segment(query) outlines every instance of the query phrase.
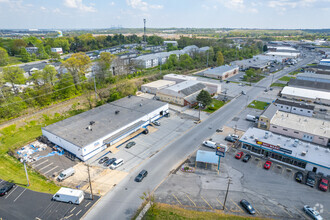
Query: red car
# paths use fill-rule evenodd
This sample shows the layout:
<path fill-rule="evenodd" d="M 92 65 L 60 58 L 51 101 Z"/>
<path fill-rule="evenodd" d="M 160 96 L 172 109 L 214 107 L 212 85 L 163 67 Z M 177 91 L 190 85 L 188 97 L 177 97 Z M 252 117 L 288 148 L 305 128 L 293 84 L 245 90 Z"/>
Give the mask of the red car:
<path fill-rule="evenodd" d="M 243 152 L 238 152 L 235 156 L 236 159 L 241 159 L 242 155 L 243 157 Z"/>
<path fill-rule="evenodd" d="M 319 185 L 319 189 L 326 192 L 328 189 L 328 185 L 329 181 L 327 179 L 323 178 L 322 178 Z"/>
<path fill-rule="evenodd" d="M 264 165 L 265 170 L 266 169 L 270 169 L 272 162 L 270 161 L 266 161 Z"/>

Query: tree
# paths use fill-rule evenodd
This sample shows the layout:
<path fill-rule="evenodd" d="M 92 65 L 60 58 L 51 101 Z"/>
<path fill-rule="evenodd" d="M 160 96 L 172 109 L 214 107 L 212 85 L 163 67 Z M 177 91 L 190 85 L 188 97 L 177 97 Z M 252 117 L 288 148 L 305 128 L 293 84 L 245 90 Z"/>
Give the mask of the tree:
<path fill-rule="evenodd" d="M 46 52 L 44 47 L 42 45 L 38 47 L 38 55 L 40 59 L 48 59 L 49 57 L 49 56 Z"/>
<path fill-rule="evenodd" d="M 267 45 L 264 45 L 263 48 L 263 52 L 269 51 L 268 50 L 268 49 Z"/>
<path fill-rule="evenodd" d="M 0 66 L 4 66 L 8 64 L 8 55 L 7 50 L 3 49 L 5 48 L 0 47 Z"/>
<path fill-rule="evenodd" d="M 204 107 L 212 103 L 212 98 L 210 94 L 208 94 L 210 93 L 204 90 L 202 90 L 198 95 L 196 99 L 197 99 L 197 101 L 201 103 Z"/>
<path fill-rule="evenodd" d="M 12 55 L 19 55 L 22 48 L 25 48 L 27 45 L 25 41 L 21 39 L 17 39 L 13 41 L 12 50 L 11 48 L 12 52 Z"/>
<path fill-rule="evenodd" d="M 171 54 L 168 59 L 166 63 L 168 65 L 168 69 L 172 69 L 177 66 L 179 62 L 178 61 L 177 55 L 175 54 Z"/>
<path fill-rule="evenodd" d="M 21 58 L 22 61 L 25 62 L 29 62 L 31 60 L 31 56 L 30 55 L 26 50 L 25 48 L 21 48 L 20 54 Z"/>
<path fill-rule="evenodd" d="M 96 76 L 99 80 L 103 80 L 109 77 L 106 76 L 110 76 L 110 68 L 113 61 L 116 57 L 116 56 L 108 52 L 102 52 L 100 55 L 100 57 L 98 63 L 98 70 Z"/>
<path fill-rule="evenodd" d="M 135 94 L 137 90 L 137 86 L 132 81 L 129 81 L 122 83 L 117 86 L 117 90 L 122 97 L 125 97 L 129 95 L 135 95 Z"/>
<path fill-rule="evenodd" d="M 71 97 L 75 95 L 77 92 L 73 79 L 72 75 L 68 73 L 65 74 L 62 74 L 60 79 L 58 83 L 57 82 L 54 88 L 55 88 L 54 98 L 60 100 L 66 99 Z"/>
<path fill-rule="evenodd" d="M 11 83 L 13 90 L 16 93 L 14 94 L 18 94 L 18 90 L 16 86 L 15 88 L 15 84 L 25 84 L 26 80 L 23 74 L 24 72 L 24 70 L 16 66 L 12 67 L 5 67 L 3 70 L 3 77 L 5 81 Z"/>
<path fill-rule="evenodd" d="M 74 83 L 75 84 L 77 89 L 79 90 L 80 89 L 79 82 L 79 77 L 82 75 L 84 75 L 90 66 L 91 62 L 89 57 L 84 53 L 75 53 L 68 59 L 61 64 L 69 71 L 69 73 L 72 75 Z"/>
<path fill-rule="evenodd" d="M 224 64 L 224 57 L 221 51 L 218 51 L 217 54 L 217 60 L 216 58 L 217 62 L 217 65 L 220 66 Z"/>
<path fill-rule="evenodd" d="M 34 52 L 31 56 L 31 60 L 34 61 L 38 58 L 37 57 L 35 53 Z"/>
<path fill-rule="evenodd" d="M 188 54 L 184 54 L 180 56 L 179 59 L 179 66 L 183 69 L 193 69 L 194 65 L 193 67 L 193 60 Z"/>
<path fill-rule="evenodd" d="M 248 77 L 255 77 L 256 75 L 256 73 L 254 69 L 249 69 L 245 71 L 245 75 Z"/>
<path fill-rule="evenodd" d="M 55 52 L 50 52 L 50 55 L 51 59 L 55 60 L 59 60 L 61 57 L 59 56 L 61 55 Z"/>
<path fill-rule="evenodd" d="M 56 74 L 57 76 L 57 72 L 54 66 L 52 65 L 46 65 L 42 71 L 42 78 L 44 82 L 44 84 L 47 84 L 54 85 L 54 83 L 57 79 Z"/>

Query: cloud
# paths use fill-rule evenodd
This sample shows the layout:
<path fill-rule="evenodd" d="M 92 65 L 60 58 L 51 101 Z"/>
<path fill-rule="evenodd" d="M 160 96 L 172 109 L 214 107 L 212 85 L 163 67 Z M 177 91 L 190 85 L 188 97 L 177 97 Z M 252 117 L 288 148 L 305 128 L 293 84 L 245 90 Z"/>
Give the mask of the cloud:
<path fill-rule="evenodd" d="M 268 7 L 273 8 L 280 12 L 283 12 L 289 9 L 299 8 L 304 8 L 313 6 L 314 3 L 317 3 L 317 0 L 272 0 L 267 3 Z M 329 0 L 322 0 L 318 2 L 329 2 Z"/>
<path fill-rule="evenodd" d="M 94 12 L 98 11 L 93 6 L 93 4 L 90 4 L 90 6 L 88 6 L 84 4 L 83 4 L 82 0 L 64 0 L 64 5 L 69 8 L 74 8 L 79 10 L 83 12 Z"/>
<path fill-rule="evenodd" d="M 44 11 L 47 10 L 44 6 L 41 6 L 40 9 Z"/>
<path fill-rule="evenodd" d="M 126 0 L 128 6 L 132 7 L 134 9 L 138 9 L 144 11 L 148 11 L 150 9 L 162 9 L 163 7 L 163 5 L 152 5 L 147 3 L 147 2 L 140 0 Z"/>
<path fill-rule="evenodd" d="M 113 1 L 109 3 L 110 6 L 114 6 L 115 5 L 115 1 L 114 3 Z"/>

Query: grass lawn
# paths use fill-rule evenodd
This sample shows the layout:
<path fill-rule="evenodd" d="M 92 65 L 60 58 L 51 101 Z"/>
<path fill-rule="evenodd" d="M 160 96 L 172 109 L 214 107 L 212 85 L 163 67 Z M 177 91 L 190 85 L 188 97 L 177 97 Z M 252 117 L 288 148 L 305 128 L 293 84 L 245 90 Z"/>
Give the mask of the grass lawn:
<path fill-rule="evenodd" d="M 24 63 L 20 61 L 20 58 L 12 56 L 9 56 L 9 60 L 8 65 L 12 65 L 19 64 Z"/>
<path fill-rule="evenodd" d="M 287 84 L 278 83 L 274 83 L 270 85 L 272 86 L 270 87 L 285 87 L 286 85 Z"/>
<path fill-rule="evenodd" d="M 214 99 L 213 98 L 211 105 L 207 106 L 203 111 L 210 113 L 212 113 L 219 109 L 220 108 L 225 104 L 225 102 Z M 214 107 L 211 106 L 214 105 Z"/>
<path fill-rule="evenodd" d="M 282 77 L 278 80 L 283 81 L 287 81 L 287 82 L 291 80 L 289 79 L 294 79 L 297 77 L 282 76 L 284 77 Z"/>
<path fill-rule="evenodd" d="M 242 81 L 249 82 L 250 83 L 254 83 L 258 82 L 264 78 L 266 77 L 261 75 L 260 76 L 252 77 L 251 78 L 251 79 L 244 78 Z"/>
<path fill-rule="evenodd" d="M 221 211 L 220 210 L 216 210 L 213 212 L 202 212 L 191 210 L 184 209 L 176 206 L 165 204 L 159 204 L 157 203 L 153 209 L 150 208 L 146 213 L 142 219 L 147 220 L 151 220 L 155 219 L 160 220 L 164 219 L 168 220 L 181 219 L 179 220 L 190 219 L 207 220 L 211 219 L 234 220 L 241 220 L 260 219 L 258 218 L 246 217 L 233 215 L 229 214 L 225 214 Z"/>
<path fill-rule="evenodd" d="M 269 103 L 255 100 L 251 102 L 248 106 L 249 108 L 253 108 L 261 110 L 264 110 L 269 104 Z M 252 104 L 254 105 L 251 105 Z"/>
<path fill-rule="evenodd" d="M 297 75 L 298 73 L 302 73 L 301 70 L 302 69 L 299 69 L 295 71 L 289 73 L 289 75 Z"/>

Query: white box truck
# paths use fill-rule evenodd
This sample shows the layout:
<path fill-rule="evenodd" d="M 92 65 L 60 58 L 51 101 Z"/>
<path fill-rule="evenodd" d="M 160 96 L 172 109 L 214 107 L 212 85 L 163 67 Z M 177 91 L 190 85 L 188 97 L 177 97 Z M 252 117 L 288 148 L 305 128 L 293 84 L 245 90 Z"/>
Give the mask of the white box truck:
<path fill-rule="evenodd" d="M 52 199 L 53 201 L 57 201 L 64 202 L 72 204 L 79 204 L 83 201 L 84 197 L 84 192 L 81 190 L 74 189 L 62 187 L 57 193 L 53 195 Z"/>

